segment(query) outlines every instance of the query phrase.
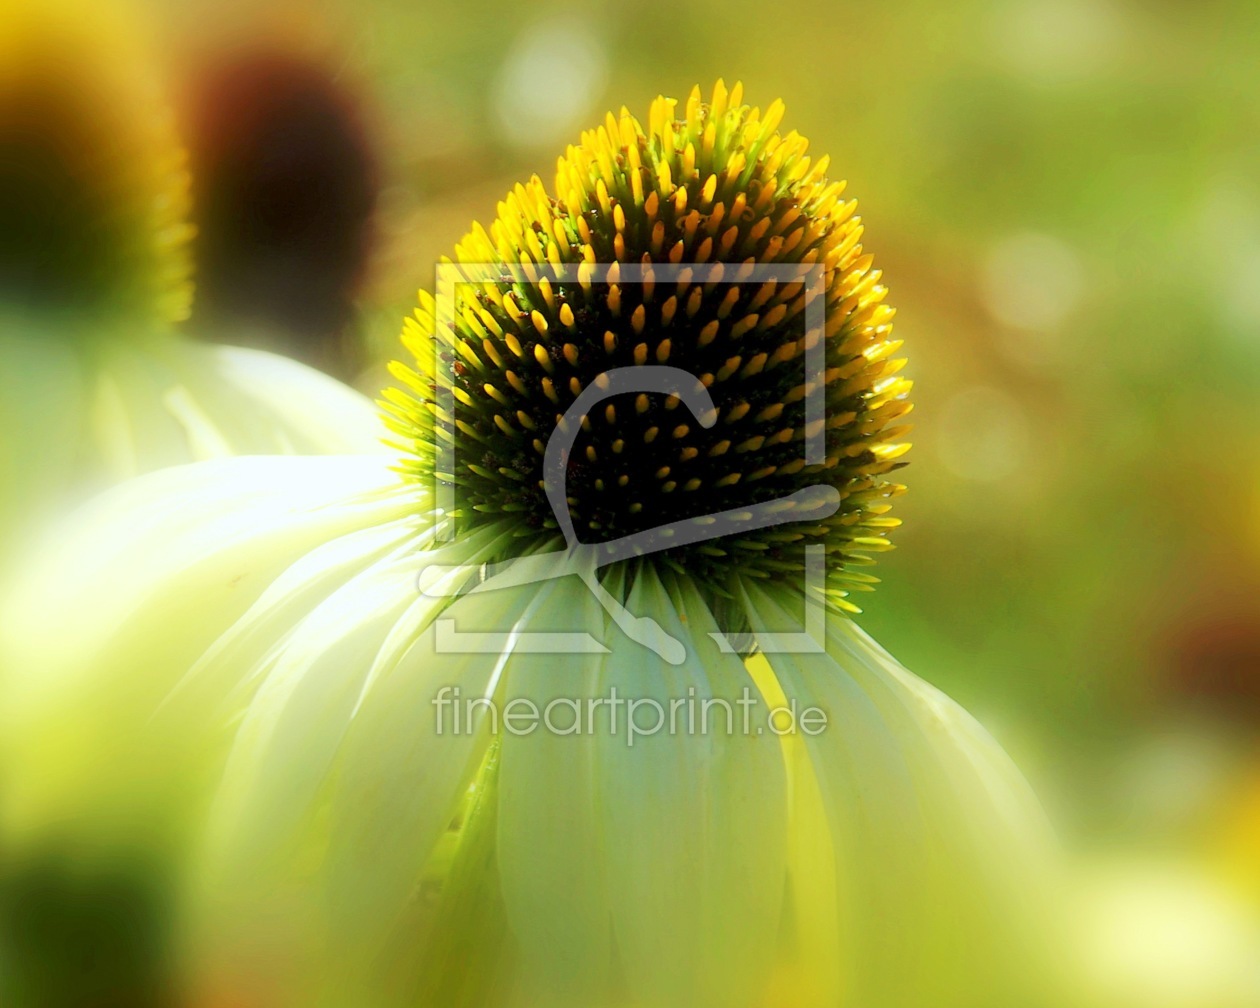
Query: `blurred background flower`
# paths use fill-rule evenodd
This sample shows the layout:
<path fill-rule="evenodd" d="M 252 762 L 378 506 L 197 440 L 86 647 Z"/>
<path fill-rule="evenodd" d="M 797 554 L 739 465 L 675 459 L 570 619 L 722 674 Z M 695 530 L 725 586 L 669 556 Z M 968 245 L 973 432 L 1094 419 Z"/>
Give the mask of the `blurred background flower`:
<path fill-rule="evenodd" d="M 377 195 L 376 154 L 360 92 L 333 54 L 303 50 L 296 40 L 278 34 L 239 45 L 224 44 L 205 51 L 185 82 L 184 125 L 191 149 L 198 291 L 193 324 L 200 333 L 234 343 L 250 333 L 257 342 L 349 381 L 367 365 L 355 304 L 369 249 L 371 221 Z"/>
<path fill-rule="evenodd" d="M 5 0 L 0 6 L 0 353 L 0 548 L 52 511 L 107 483 L 171 464 L 230 454 L 373 450 L 377 440 L 375 412 L 367 399 L 312 369 L 257 350 L 199 343 L 176 329 L 189 315 L 193 292 L 189 182 L 186 160 L 151 53 L 151 25 L 128 16 L 127 4 L 104 8 L 71 0 Z"/>

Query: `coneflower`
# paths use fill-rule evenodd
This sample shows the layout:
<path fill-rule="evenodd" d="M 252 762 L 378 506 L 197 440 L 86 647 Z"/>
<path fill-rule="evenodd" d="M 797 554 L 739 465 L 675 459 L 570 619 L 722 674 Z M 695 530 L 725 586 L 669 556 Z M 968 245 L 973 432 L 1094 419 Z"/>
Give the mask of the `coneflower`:
<path fill-rule="evenodd" d="M 186 162 L 146 57 L 142 31 L 118 9 L 72 0 L 4 0 L 0 5 L 0 361 L 0 522 L 17 527 L 61 496 L 157 467 L 225 454 L 371 450 L 376 421 L 363 399 L 304 367 L 254 351 L 200 345 L 175 333 L 175 325 L 188 316 L 192 293 Z"/>
<path fill-rule="evenodd" d="M 1008 758 L 964 711 L 899 665 L 850 620 L 848 592 L 871 585 L 868 554 L 885 547 L 908 383 L 898 377 L 883 291 L 853 207 L 796 133 L 780 134 L 781 104 L 760 112 L 718 83 L 711 100 L 656 100 L 645 128 L 625 109 L 564 154 L 552 191 L 536 179 L 510 193 L 491 228 L 474 227 L 403 335 L 417 361 L 384 398 L 403 459 L 400 473 L 363 459 L 228 460 L 152 476 L 97 503 L 14 595 L 0 653 L 20 677 L 12 712 L 9 824 L 28 836 L 74 809 L 120 843 L 182 818 L 179 844 L 201 849 L 189 886 L 191 984 L 211 1003 L 405 1006 L 1005 1006 L 1037 1003 L 1045 988 L 1024 954 L 1028 923 L 1039 911 L 1041 817 Z M 51 611 L 93 614 L 72 640 L 49 645 Z M 66 578 L 85 557 L 111 581 Z M 219 776 L 207 821 L 200 818 L 201 782 Z M 214 711 L 232 731 L 207 735 Z M 101 789 L 101 751 L 115 754 Z"/>

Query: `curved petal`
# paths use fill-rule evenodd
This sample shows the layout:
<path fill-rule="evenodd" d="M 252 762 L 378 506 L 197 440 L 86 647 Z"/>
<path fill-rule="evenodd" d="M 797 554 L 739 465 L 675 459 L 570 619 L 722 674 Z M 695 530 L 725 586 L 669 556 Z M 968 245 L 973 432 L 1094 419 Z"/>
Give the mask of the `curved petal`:
<path fill-rule="evenodd" d="M 88 440 L 105 475 L 114 480 L 170 465 L 231 455 L 373 453 L 386 451 L 381 441 L 386 431 L 373 404 L 361 394 L 310 367 L 266 351 L 199 343 L 176 336 L 132 343 L 111 344 L 100 351 L 90 409 Z"/>
<path fill-rule="evenodd" d="M 449 900 L 434 908 L 413 898 L 485 757 L 491 741 L 484 726 L 454 726 L 455 704 L 442 724 L 435 700 L 457 685 L 467 697 L 494 696 L 503 658 L 498 654 L 443 654 L 434 620 L 440 613 L 458 622 L 473 609 L 477 619 L 514 619 L 527 607 L 534 588 L 454 600 L 419 592 L 420 575 L 428 564 L 480 564 L 501 534 L 495 530 L 426 552 L 418 548 L 392 553 L 339 585 L 294 621 L 292 600 L 279 582 L 221 641 L 196 675 L 212 675 L 220 662 L 259 680 L 256 693 L 240 728 L 221 789 L 201 891 L 204 970 L 220 982 L 240 970 L 245 948 L 265 939 L 288 989 L 304 991 L 313 999 L 351 985 L 360 1004 L 370 988 L 424 986 L 439 923 L 449 923 Z M 392 942 L 404 944 L 393 970 L 382 968 Z M 245 917 L 261 922 L 262 935 L 240 924 Z"/>
<path fill-rule="evenodd" d="M 662 728 L 643 737 L 599 732 L 594 755 L 602 795 L 603 843 L 613 907 L 613 933 L 630 1003 L 659 1005 L 764 1004 L 778 955 L 786 882 L 786 781 L 780 745 L 760 722 L 755 684 L 738 655 L 722 653 L 710 634 L 718 629 L 707 605 L 691 583 L 643 569 L 637 575 L 627 603 L 632 613 L 652 615 L 667 633 L 685 642 L 687 657 L 675 667 L 621 639 L 611 645 L 599 686 L 604 695 L 613 687 L 643 706 L 638 727 L 652 729 L 664 714 Z M 570 843 L 592 842 L 577 835 Z"/>
<path fill-rule="evenodd" d="M 163 759 L 153 760 L 154 733 L 160 730 L 176 752 L 191 748 L 182 737 L 190 724 L 185 717 L 156 721 L 151 717 L 198 658 L 295 560 L 320 544 L 355 530 L 396 521 L 417 507 L 412 495 L 401 495 L 384 458 L 366 456 L 329 458 L 241 458 L 168 469 L 117 487 L 77 512 L 38 549 L 12 582 L 0 607 L 0 670 L 3 676 L 3 758 L 6 771 L 5 812 L 10 829 L 38 830 L 71 810 L 80 819 L 92 808 L 117 820 L 127 806 L 149 799 L 149 786 L 172 776 Z M 207 713 L 187 704 L 179 710 L 207 721 Z"/>
<path fill-rule="evenodd" d="M 847 971 L 845 1004 L 918 1004 L 994 1007 L 1009 1003 L 1012 985 L 1032 963 L 1025 945 L 1033 917 L 1045 904 L 1036 893 L 1051 862 L 1040 857 L 1044 821 L 1006 755 L 960 707 L 898 665 L 846 617 L 829 612 L 825 654 L 767 654 L 766 661 L 786 697 L 826 712 L 826 730 L 802 739 L 828 815 L 835 844 L 836 886 L 833 892 L 813 892 L 812 899 L 835 900 L 839 909 L 838 954 Z M 779 599 L 754 586 L 746 587 L 750 607 L 769 628 L 781 629 L 794 621 Z"/>

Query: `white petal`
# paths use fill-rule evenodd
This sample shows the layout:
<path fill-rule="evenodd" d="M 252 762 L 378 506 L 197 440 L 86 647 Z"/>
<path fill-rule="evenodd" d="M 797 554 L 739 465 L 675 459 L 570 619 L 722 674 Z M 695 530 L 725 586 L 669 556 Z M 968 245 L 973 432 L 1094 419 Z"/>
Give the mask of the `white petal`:
<path fill-rule="evenodd" d="M 658 702 L 667 714 L 663 730 L 627 746 L 625 736 L 598 735 L 594 756 L 600 775 L 604 831 L 601 852 L 607 860 L 615 939 L 631 1002 L 661 1005 L 721 1004 L 730 1006 L 764 1003 L 777 957 L 786 882 L 786 783 L 781 749 L 773 734 L 763 731 L 757 709 L 742 699 L 756 700 L 759 694 L 741 659 L 721 652 L 709 635 L 718 625 L 693 585 L 676 586 L 672 594 L 651 570 L 638 574 L 627 604 L 633 613 L 653 615 L 667 633 L 685 642 L 688 657 L 681 666 L 671 666 L 625 641 L 617 641 L 605 662 L 599 689 L 605 694 L 615 684 L 625 696 Z M 648 728 L 656 722 L 655 707 L 643 717 Z M 575 835 L 570 843 L 591 842 Z"/>
<path fill-rule="evenodd" d="M 78 511 L 37 550 L 10 586 L 0 610 L 0 666 L 4 675 L 3 735 L 5 760 L 13 778 L 5 792 L 7 817 L 32 830 L 62 810 L 143 801 L 148 783 L 163 776 L 163 767 L 150 758 L 137 764 L 140 729 L 196 660 L 292 562 L 319 544 L 346 533 L 399 518 L 416 503 L 396 493 L 397 477 L 380 456 L 323 458 L 241 458 L 173 468 L 122 485 Z"/>
<path fill-rule="evenodd" d="M 187 339 L 169 337 L 132 344 L 114 344 L 103 350 L 98 361 L 89 436 L 105 476 L 115 480 L 164 466 L 231 455 L 371 453 L 386 450 L 380 442 L 386 431 L 373 404 L 359 393 L 306 365 L 260 350 L 198 343 Z"/>
<path fill-rule="evenodd" d="M 212 902 L 201 925 L 211 943 L 208 970 L 227 974 L 241 946 L 261 939 L 240 920 L 259 919 L 278 960 L 290 964 L 286 982 L 313 992 L 355 983 L 361 992 L 387 980 L 420 985 L 425 943 L 416 940 L 417 930 L 435 942 L 432 914 L 413 902 L 414 891 L 491 744 L 486 730 L 437 732 L 433 702 L 443 686 L 460 685 L 466 696 L 493 695 L 501 663 L 499 654 L 449 655 L 438 651 L 434 616 L 508 619 L 526 607 L 533 588 L 455 600 L 421 594 L 417 586 L 425 564 L 482 563 L 500 534 L 494 530 L 424 554 L 415 549 L 387 557 L 337 587 L 295 622 L 285 586 L 279 583 L 243 618 L 196 674 L 217 677 L 216 664 L 245 669 L 262 680 L 238 736 L 224 780 L 203 885 Z M 382 966 L 390 941 L 404 941 L 396 977 Z"/>
<path fill-rule="evenodd" d="M 803 740 L 830 824 L 836 859 L 834 893 L 814 892 L 814 899 L 835 899 L 839 912 L 836 950 L 846 982 L 846 1004 L 1002 1005 L 1027 958 L 1030 916 L 1042 905 L 1035 894 L 1051 864 L 1035 846 L 1044 823 L 1008 759 L 962 709 L 899 666 L 846 617 L 828 614 L 826 655 L 769 654 L 765 657 L 786 696 L 827 712 L 827 730 Z M 749 604 L 769 629 L 782 629 L 794 620 L 767 592 L 748 588 Z"/>

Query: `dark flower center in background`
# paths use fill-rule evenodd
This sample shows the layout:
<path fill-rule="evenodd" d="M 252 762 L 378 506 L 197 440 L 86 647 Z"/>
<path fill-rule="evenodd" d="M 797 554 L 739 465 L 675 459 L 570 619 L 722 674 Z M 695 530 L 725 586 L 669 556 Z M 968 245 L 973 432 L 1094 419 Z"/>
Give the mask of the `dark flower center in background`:
<path fill-rule="evenodd" d="M 335 80 L 333 68 L 291 54 L 265 51 L 240 54 L 212 65 L 192 82 L 187 124 L 194 171 L 194 197 L 197 226 L 198 312 L 219 323 L 246 323 L 265 330 L 270 346 L 343 377 L 354 373 L 361 362 L 346 332 L 368 253 L 370 224 L 378 189 L 376 160 L 356 98 Z"/>

